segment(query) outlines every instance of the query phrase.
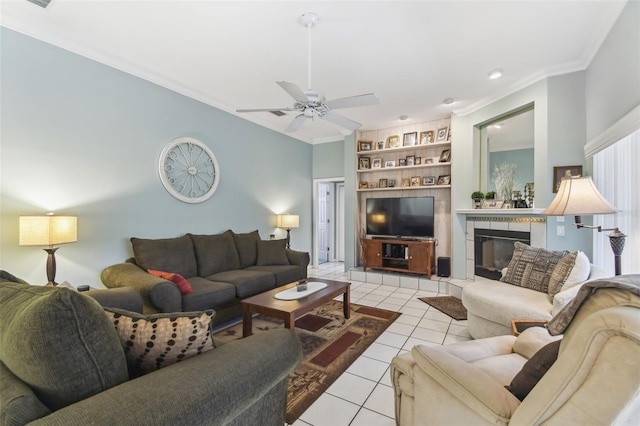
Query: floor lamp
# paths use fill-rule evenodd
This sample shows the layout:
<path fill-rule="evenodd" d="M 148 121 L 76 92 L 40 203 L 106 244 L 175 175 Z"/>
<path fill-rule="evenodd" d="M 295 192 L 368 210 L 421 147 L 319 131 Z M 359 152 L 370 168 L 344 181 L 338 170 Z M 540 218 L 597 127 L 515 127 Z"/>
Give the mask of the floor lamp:
<path fill-rule="evenodd" d="M 19 224 L 19 245 L 24 246 L 49 246 L 44 249 L 48 254 L 46 271 L 48 281 L 47 285 L 58 285 L 55 281 L 56 267 L 55 252 L 58 248 L 53 246 L 77 241 L 77 216 L 55 216 L 51 214 L 44 216 L 21 216 Z"/>
<path fill-rule="evenodd" d="M 616 213 L 617 209 L 608 202 L 600 193 L 596 187 L 591 177 L 571 177 L 562 179 L 557 195 L 551 203 L 541 214 L 551 216 L 560 216 L 571 215 L 575 216 L 575 224 L 578 228 L 595 229 L 599 232 L 606 231 L 613 231 L 608 235 L 614 256 L 615 268 L 615 275 L 621 275 L 621 257 L 624 247 L 626 235 L 620 232 L 618 228 L 603 229 L 599 226 L 584 225 L 581 221 L 581 215 L 611 214 Z"/>
<path fill-rule="evenodd" d="M 277 217 L 277 222 L 276 226 L 279 228 L 285 228 L 287 232 L 286 243 L 286 247 L 290 249 L 290 230 L 294 228 L 299 228 L 299 215 L 283 214 L 278 214 Z"/>

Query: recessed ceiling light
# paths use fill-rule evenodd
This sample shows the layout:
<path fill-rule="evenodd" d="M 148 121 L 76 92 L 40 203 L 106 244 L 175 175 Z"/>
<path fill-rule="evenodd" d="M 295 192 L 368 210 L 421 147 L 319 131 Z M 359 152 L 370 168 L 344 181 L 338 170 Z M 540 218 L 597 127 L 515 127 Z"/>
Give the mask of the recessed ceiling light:
<path fill-rule="evenodd" d="M 496 124 L 492 126 L 497 129 L 501 129 L 503 127 L 499 124 Z"/>
<path fill-rule="evenodd" d="M 449 97 L 447 98 L 445 98 L 442 102 L 447 105 L 449 105 L 455 102 L 455 98 Z"/>
<path fill-rule="evenodd" d="M 503 70 L 501 69 L 495 69 L 488 74 L 488 77 L 493 80 L 493 79 L 497 79 L 501 77 L 503 74 Z"/>
<path fill-rule="evenodd" d="M 409 118 L 408 115 L 402 115 L 398 118 L 402 121 L 404 121 L 408 119 Z"/>

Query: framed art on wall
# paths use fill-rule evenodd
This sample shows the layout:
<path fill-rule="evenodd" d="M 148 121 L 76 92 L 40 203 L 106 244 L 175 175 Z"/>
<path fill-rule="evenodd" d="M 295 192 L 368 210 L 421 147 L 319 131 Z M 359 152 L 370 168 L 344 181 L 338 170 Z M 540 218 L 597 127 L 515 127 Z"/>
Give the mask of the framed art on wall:
<path fill-rule="evenodd" d="M 433 143 L 434 141 L 434 132 L 435 131 L 431 130 L 429 131 L 425 131 L 420 133 L 420 144 L 424 144 Z"/>
<path fill-rule="evenodd" d="M 388 137 L 386 142 L 387 148 L 396 148 L 401 146 L 401 142 L 399 136 L 397 135 L 393 135 Z"/>
<path fill-rule="evenodd" d="M 448 127 L 439 128 L 437 132 L 436 138 L 436 142 L 443 142 L 447 140 L 449 127 L 447 126 Z"/>
<path fill-rule="evenodd" d="M 561 179 L 568 177 L 582 177 L 582 165 L 576 165 L 574 166 L 557 166 L 553 168 L 553 193 L 557 193 L 561 183 Z"/>
<path fill-rule="evenodd" d="M 411 146 L 416 145 L 417 137 L 417 132 L 412 132 L 408 133 L 403 134 L 403 146 Z"/>
<path fill-rule="evenodd" d="M 360 140 L 362 141 L 358 141 L 358 151 L 371 151 L 373 142 L 371 141 L 364 141 Z"/>

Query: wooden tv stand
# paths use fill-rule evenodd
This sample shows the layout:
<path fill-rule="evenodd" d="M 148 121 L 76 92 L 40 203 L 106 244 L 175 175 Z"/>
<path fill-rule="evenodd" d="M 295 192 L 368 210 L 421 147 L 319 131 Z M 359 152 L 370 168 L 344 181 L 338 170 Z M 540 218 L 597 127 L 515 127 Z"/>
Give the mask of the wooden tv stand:
<path fill-rule="evenodd" d="M 425 274 L 429 279 L 435 272 L 435 240 L 420 241 L 397 239 L 363 239 L 363 270 L 366 272 L 367 268 L 421 274 Z"/>

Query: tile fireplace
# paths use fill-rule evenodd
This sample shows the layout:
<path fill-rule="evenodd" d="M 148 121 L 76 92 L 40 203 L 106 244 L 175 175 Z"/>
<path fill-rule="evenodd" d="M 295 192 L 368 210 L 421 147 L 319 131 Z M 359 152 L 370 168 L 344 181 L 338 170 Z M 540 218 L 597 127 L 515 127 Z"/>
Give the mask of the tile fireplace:
<path fill-rule="evenodd" d="M 492 229 L 474 228 L 474 245 L 475 275 L 481 276 L 496 280 L 500 279 L 502 269 L 508 266 L 513 254 L 515 241 L 518 241 L 526 244 L 530 244 L 530 232 L 516 231 L 497 229 Z"/>

